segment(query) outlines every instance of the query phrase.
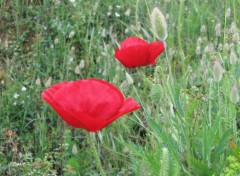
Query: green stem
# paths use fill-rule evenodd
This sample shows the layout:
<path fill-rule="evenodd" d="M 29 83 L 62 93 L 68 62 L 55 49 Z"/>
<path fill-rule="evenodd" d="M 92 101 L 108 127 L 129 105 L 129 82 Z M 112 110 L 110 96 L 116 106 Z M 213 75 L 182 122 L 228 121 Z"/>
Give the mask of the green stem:
<path fill-rule="evenodd" d="M 218 89 L 218 114 L 221 115 L 221 106 L 220 108 L 221 104 L 221 99 L 220 95 L 221 97 L 220 92 L 220 84 L 219 81 L 217 85 Z M 220 117 L 220 118 L 220 121 L 219 134 L 221 138 L 223 134 L 222 117 Z"/>
<path fill-rule="evenodd" d="M 91 135 L 91 133 L 88 133 L 88 136 L 89 142 L 91 146 L 92 152 L 94 156 L 96 161 L 97 167 L 99 169 L 101 176 L 106 176 L 105 172 L 104 171 L 99 157 L 95 144 L 93 140 L 93 135 L 94 135 L 96 134 Z"/>
<path fill-rule="evenodd" d="M 236 113 L 236 104 L 234 104 L 234 111 L 233 124 L 233 132 L 234 142 L 237 142 L 237 126 Z"/>

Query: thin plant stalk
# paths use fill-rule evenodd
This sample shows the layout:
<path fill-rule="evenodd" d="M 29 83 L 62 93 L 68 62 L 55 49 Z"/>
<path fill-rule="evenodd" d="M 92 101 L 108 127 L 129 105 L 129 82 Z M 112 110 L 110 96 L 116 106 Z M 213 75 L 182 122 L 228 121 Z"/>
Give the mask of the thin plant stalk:
<path fill-rule="evenodd" d="M 219 112 L 218 111 L 219 115 L 221 114 L 220 110 L 221 111 L 220 105 L 221 101 L 220 96 L 220 86 L 218 81 L 217 85 L 218 93 L 218 110 Z M 219 134 L 221 138 L 223 134 L 223 130 L 222 123 L 220 123 Z M 222 122 L 222 118 L 220 117 L 220 122 Z"/>
<path fill-rule="evenodd" d="M 233 137 L 235 142 L 237 142 L 237 125 L 236 114 L 236 110 L 235 112 L 236 108 L 236 106 L 234 103 L 234 116 L 232 121 L 233 125 Z"/>
<path fill-rule="evenodd" d="M 91 149 L 96 161 L 97 167 L 99 169 L 101 176 L 106 176 L 105 172 L 104 171 L 100 160 L 99 155 L 96 148 L 93 138 L 93 134 L 94 136 L 95 134 L 88 133 L 88 139 L 91 146 Z"/>

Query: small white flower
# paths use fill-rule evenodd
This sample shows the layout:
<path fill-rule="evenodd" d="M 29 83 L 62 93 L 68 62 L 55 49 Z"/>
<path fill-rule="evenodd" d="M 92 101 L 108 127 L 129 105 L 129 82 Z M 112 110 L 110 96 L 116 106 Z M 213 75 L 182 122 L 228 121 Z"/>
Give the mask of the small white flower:
<path fill-rule="evenodd" d="M 21 92 L 25 92 L 27 89 L 24 85 L 21 90 L 23 91 Z"/>
<path fill-rule="evenodd" d="M 20 96 L 19 95 L 18 93 L 15 93 L 13 97 L 16 99 Z"/>
<path fill-rule="evenodd" d="M 68 0 L 72 3 L 75 3 L 75 0 Z"/>
<path fill-rule="evenodd" d="M 14 103 L 13 101 L 13 106 L 16 106 L 17 104 L 16 100 Z"/>

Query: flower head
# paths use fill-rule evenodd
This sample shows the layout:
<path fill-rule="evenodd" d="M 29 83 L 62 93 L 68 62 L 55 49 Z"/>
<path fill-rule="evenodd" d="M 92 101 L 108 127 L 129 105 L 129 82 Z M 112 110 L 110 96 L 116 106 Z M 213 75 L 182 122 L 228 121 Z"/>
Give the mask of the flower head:
<path fill-rule="evenodd" d="M 76 128 L 82 128 L 88 131 L 95 132 L 104 128 L 121 116 L 125 114 L 133 111 L 140 108 L 140 105 L 131 98 L 124 98 L 123 94 L 114 86 L 107 82 L 102 80 L 94 79 L 89 79 L 85 80 L 81 80 L 70 82 L 62 82 L 54 85 L 49 88 L 43 92 L 41 96 L 58 114 L 62 119 L 70 125 Z"/>
<path fill-rule="evenodd" d="M 128 37 L 120 44 L 120 48 L 117 48 L 114 55 L 125 67 L 130 68 L 135 68 L 133 67 L 152 65 L 156 64 L 156 60 L 159 55 L 163 52 L 165 48 L 163 42 L 158 41 L 156 42 L 148 43 L 142 39 L 141 39 L 137 37 Z"/>

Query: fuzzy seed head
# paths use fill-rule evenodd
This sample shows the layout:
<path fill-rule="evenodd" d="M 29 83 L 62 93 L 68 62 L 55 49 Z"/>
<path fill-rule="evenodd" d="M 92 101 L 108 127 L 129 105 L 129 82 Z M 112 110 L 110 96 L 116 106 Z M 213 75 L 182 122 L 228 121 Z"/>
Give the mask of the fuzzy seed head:
<path fill-rule="evenodd" d="M 72 148 L 72 153 L 73 155 L 77 155 L 78 151 L 76 144 L 74 144 Z"/>
<path fill-rule="evenodd" d="M 133 84 L 134 81 L 133 80 L 131 76 L 129 76 L 131 75 L 126 72 L 125 73 L 126 75 L 126 79 L 129 85 Z"/>
<path fill-rule="evenodd" d="M 201 47 L 198 45 L 196 48 L 196 54 L 199 55 L 201 54 Z"/>
<path fill-rule="evenodd" d="M 167 24 L 164 16 L 160 10 L 156 7 L 152 10 L 152 12 L 150 18 L 152 29 L 154 33 L 159 40 L 164 41 L 167 37 L 168 33 L 167 32 Z"/>
<path fill-rule="evenodd" d="M 231 8 L 229 6 L 226 11 L 226 17 L 229 18 L 231 14 Z"/>
<path fill-rule="evenodd" d="M 69 33 L 69 37 L 68 35 L 69 39 L 70 39 L 74 37 L 75 33 L 76 32 L 72 31 Z"/>
<path fill-rule="evenodd" d="M 233 49 L 231 49 L 230 58 L 230 64 L 234 64 L 237 60 L 237 58 L 236 54 Z"/>
<path fill-rule="evenodd" d="M 125 12 L 125 14 L 127 17 L 130 16 L 131 10 L 129 9 L 128 8 Z"/>
<path fill-rule="evenodd" d="M 235 83 L 232 87 L 230 93 L 230 99 L 232 102 L 232 103 L 236 104 L 239 100 L 240 96 L 239 98 L 239 93 L 237 84 Z"/>
<path fill-rule="evenodd" d="M 205 33 L 206 31 L 206 26 L 204 25 L 202 25 L 200 31 L 201 33 Z"/>
<path fill-rule="evenodd" d="M 215 61 L 213 68 L 213 75 L 214 79 L 216 82 L 220 82 L 222 78 L 223 74 L 223 69 L 221 63 L 219 61 Z"/>
<path fill-rule="evenodd" d="M 46 88 L 51 86 L 52 78 L 53 77 L 49 77 L 45 83 L 46 84 L 44 84 Z"/>
<path fill-rule="evenodd" d="M 38 77 L 35 82 L 35 83 L 37 86 L 41 85 L 41 79 Z"/>
<path fill-rule="evenodd" d="M 219 24 L 216 24 L 215 29 L 215 34 L 217 37 L 221 36 L 221 23 L 217 23 Z"/>

